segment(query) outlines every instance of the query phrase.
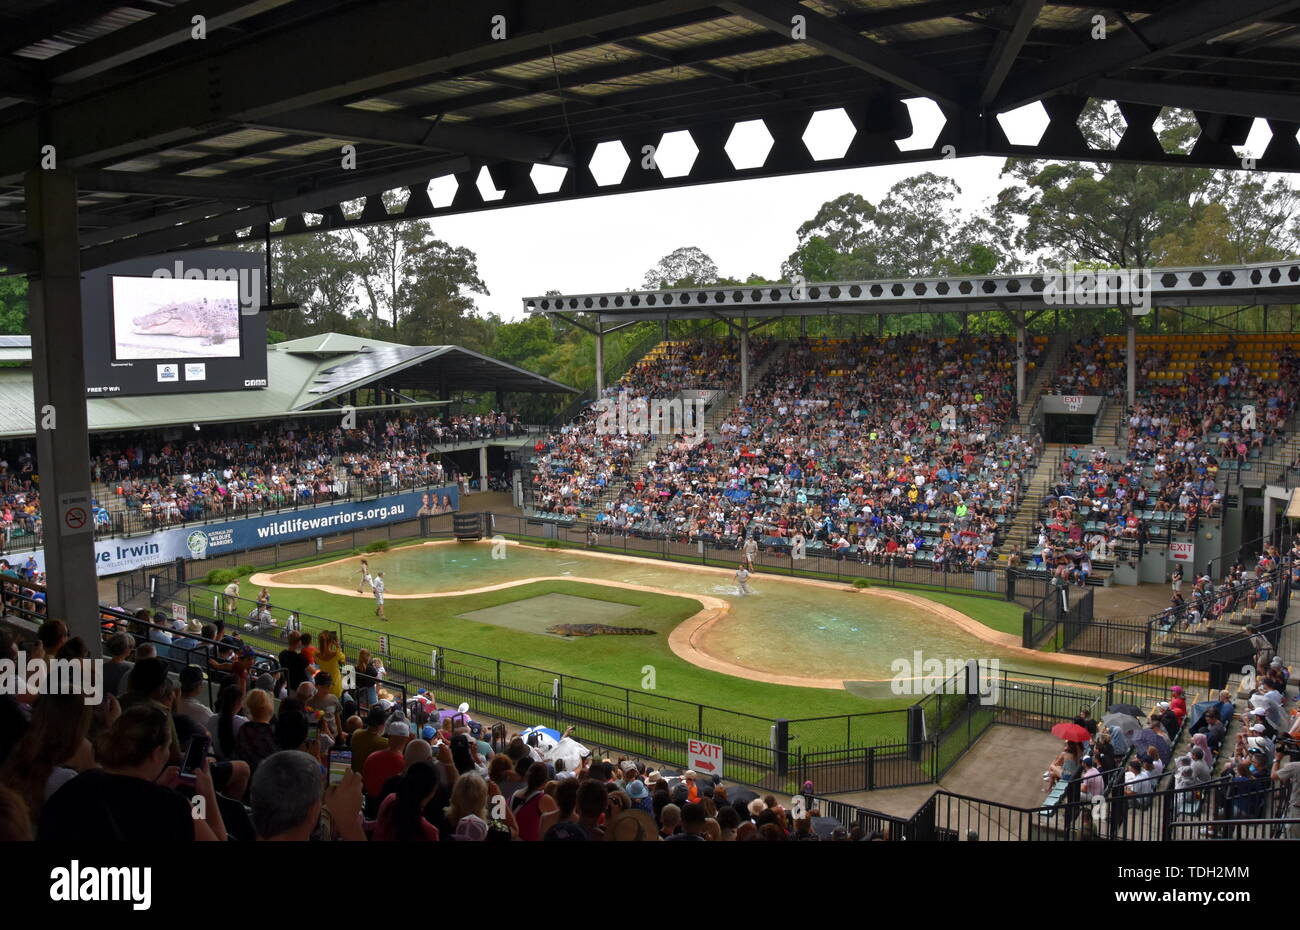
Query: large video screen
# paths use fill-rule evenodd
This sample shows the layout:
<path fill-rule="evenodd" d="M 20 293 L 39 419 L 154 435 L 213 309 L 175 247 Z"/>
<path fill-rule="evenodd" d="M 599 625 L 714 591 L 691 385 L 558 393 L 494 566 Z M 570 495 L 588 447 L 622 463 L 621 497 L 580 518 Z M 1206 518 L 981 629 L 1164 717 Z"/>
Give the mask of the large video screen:
<path fill-rule="evenodd" d="M 115 360 L 238 358 L 241 354 L 239 293 L 239 281 L 113 276 L 112 280 L 113 356 Z"/>
<path fill-rule="evenodd" d="M 243 251 L 200 250 L 134 259 L 85 271 L 82 276 L 83 344 L 88 396 L 95 397 L 231 391 L 268 387 L 267 315 L 257 310 L 267 303 L 262 255 Z"/>

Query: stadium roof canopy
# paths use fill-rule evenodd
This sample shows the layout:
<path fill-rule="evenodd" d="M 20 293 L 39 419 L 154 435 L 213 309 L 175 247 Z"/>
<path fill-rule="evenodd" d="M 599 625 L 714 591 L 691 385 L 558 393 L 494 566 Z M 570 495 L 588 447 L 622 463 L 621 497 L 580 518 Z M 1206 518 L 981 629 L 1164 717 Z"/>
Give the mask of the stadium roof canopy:
<path fill-rule="evenodd" d="M 329 333 L 267 346 L 268 387 L 236 394 L 203 392 L 91 397 L 86 400 L 90 432 L 123 432 L 179 425 L 262 420 L 338 412 L 337 404 L 353 391 L 386 386 L 390 397 L 405 397 L 391 392 L 394 384 L 402 391 L 417 390 L 439 395 L 443 386 L 457 390 L 559 392 L 577 393 L 575 389 L 457 346 L 409 346 L 335 333 Z M 25 367 L 0 367 L 0 438 L 29 437 L 35 433 L 32 370 Z M 0 361 L 20 362 L 32 359 L 29 336 L 0 337 Z M 417 404 L 410 400 L 377 406 L 381 410 Z M 418 401 L 419 406 L 444 404 L 450 401 Z"/>
<path fill-rule="evenodd" d="M 1271 170 L 1300 170 L 1300 1 L 1253 0 L 908 0 L 583 0 L 436 2 L 424 0 L 0 0 L 0 264 L 15 272 L 39 266 L 28 234 L 23 175 L 53 166 L 77 171 L 81 267 L 182 248 L 557 199 L 732 179 L 985 154 L 1242 168 L 1241 146 L 1256 116 L 1268 120 L 1272 138 L 1253 166 Z M 1088 98 L 1119 100 L 1127 130 L 1113 149 L 1091 149 L 1076 124 Z M 814 157 L 802 140 L 813 114 L 840 109 L 853 137 L 846 150 Z M 1189 151 L 1165 151 L 1152 128 L 1164 106 L 1194 110 L 1201 132 Z M 998 115 L 1041 102 L 1041 138 L 1009 142 Z M 728 144 L 739 125 L 771 139 L 762 165 L 733 165 Z M 914 139 L 908 102 L 927 99 L 938 105 L 947 121 L 936 139 Z M 590 170 L 598 149 L 626 166 L 607 179 Z M 671 144 L 696 154 L 688 168 L 672 168 L 664 155 Z M 355 167 L 345 162 L 343 146 L 355 145 Z"/>
<path fill-rule="evenodd" d="M 0 0 L 0 268 L 31 275 L 34 405 L 59 407 L 59 428 L 38 434 L 43 495 L 63 506 L 89 487 L 83 373 L 65 335 L 80 328 L 79 272 L 157 253 L 550 200 L 859 166 L 990 155 L 1300 171 L 1300 0 L 1054 0 L 462 0 Z M 98 636 L 92 544 L 89 534 L 65 530 L 46 539 L 50 615 L 67 616 L 74 635 Z M 1114 149 L 1092 149 L 1077 123 L 1090 97 L 1119 101 L 1126 128 Z M 1167 152 L 1154 131 L 1162 107 L 1192 108 L 1201 129 L 1189 151 Z M 1008 140 L 998 116 L 1028 104 L 1041 105 L 1044 128 L 1037 140 Z M 811 152 L 803 139 L 813 119 L 847 122 L 851 136 L 842 151 Z M 936 139 L 914 139 L 908 102 L 939 107 L 946 121 Z M 746 131 L 769 140 L 760 164 L 732 162 L 733 137 Z M 1272 136 L 1255 163 L 1238 154 L 1257 116 L 1267 119 Z M 673 168 L 669 146 L 695 155 Z M 606 158 L 618 163 L 608 177 L 592 168 Z"/>
<path fill-rule="evenodd" d="M 1186 268 L 1121 269 L 1103 273 L 1076 269 L 1006 275 L 959 276 L 773 285 L 714 285 L 652 291 L 631 291 L 524 298 L 524 312 L 560 316 L 575 312 L 592 314 L 601 322 L 716 318 L 732 320 L 804 316 L 968 312 L 1133 305 L 1134 287 L 1146 287 L 1150 307 L 1204 307 L 1300 303 L 1300 262 L 1278 262 L 1231 266 L 1209 266 Z M 1140 272 L 1146 282 L 1134 278 Z"/>

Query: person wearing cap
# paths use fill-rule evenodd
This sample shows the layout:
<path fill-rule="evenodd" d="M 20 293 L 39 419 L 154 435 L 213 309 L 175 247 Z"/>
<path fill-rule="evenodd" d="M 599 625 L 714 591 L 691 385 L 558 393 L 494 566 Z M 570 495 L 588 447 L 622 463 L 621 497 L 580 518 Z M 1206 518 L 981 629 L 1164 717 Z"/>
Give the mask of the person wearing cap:
<path fill-rule="evenodd" d="M 1187 707 L 1183 689 L 1178 685 L 1174 685 L 1171 688 L 1170 711 L 1177 717 L 1179 726 L 1184 722 L 1187 715 Z"/>
<path fill-rule="evenodd" d="M 157 657 L 165 661 L 172 657 L 171 647 L 173 637 L 170 631 L 170 618 L 160 611 L 153 613 L 151 625 L 148 630 L 148 641 L 154 643 L 157 651 Z"/>
<path fill-rule="evenodd" d="M 1249 749 L 1257 749 L 1263 752 L 1266 757 L 1271 757 L 1275 750 L 1275 743 L 1269 734 L 1267 726 L 1263 723 L 1258 723 L 1250 726 L 1250 735 L 1247 740 Z"/>
<path fill-rule="evenodd" d="M 1099 797 L 1104 794 L 1105 782 L 1100 770 L 1096 766 L 1094 758 L 1090 755 L 1086 755 L 1081 759 L 1080 792 L 1081 800 L 1090 801 L 1092 797 Z"/>
<path fill-rule="evenodd" d="M 1125 773 L 1124 786 L 1124 794 L 1137 808 L 1144 809 L 1150 805 L 1152 794 L 1154 790 L 1154 781 L 1144 769 L 1142 761 L 1135 757 L 1129 760 L 1129 770 Z"/>
<path fill-rule="evenodd" d="M 698 803 L 701 798 L 700 791 L 697 782 L 699 778 L 698 773 L 692 770 L 688 770 L 682 775 L 687 789 L 687 801 L 690 803 Z"/>
<path fill-rule="evenodd" d="M 384 572 L 380 571 L 375 574 L 371 582 L 372 590 L 376 605 L 375 614 L 379 619 L 384 620 L 388 619 L 384 616 L 384 598 L 386 586 L 384 578 Z"/>
<path fill-rule="evenodd" d="M 386 781 L 404 770 L 405 765 L 404 748 L 411 735 L 409 725 L 404 719 L 396 718 L 387 723 L 382 732 L 388 743 L 384 748 L 375 749 L 369 753 L 362 767 L 363 785 L 367 800 L 366 807 L 367 817 L 373 819 L 379 804 L 383 799 L 382 790 Z"/>

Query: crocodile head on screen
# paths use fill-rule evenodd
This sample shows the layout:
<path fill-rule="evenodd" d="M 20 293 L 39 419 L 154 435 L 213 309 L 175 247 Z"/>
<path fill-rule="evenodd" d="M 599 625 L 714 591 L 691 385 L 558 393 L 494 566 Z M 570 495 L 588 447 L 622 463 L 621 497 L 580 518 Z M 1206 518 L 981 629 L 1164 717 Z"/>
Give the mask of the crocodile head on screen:
<path fill-rule="evenodd" d="M 223 343 L 228 339 L 236 339 L 239 334 L 239 313 L 237 303 L 229 300 L 208 301 L 204 300 L 179 302 L 167 305 L 153 312 L 133 318 L 134 331 L 138 334 L 173 335 L 185 337 L 201 337 L 203 346 Z"/>

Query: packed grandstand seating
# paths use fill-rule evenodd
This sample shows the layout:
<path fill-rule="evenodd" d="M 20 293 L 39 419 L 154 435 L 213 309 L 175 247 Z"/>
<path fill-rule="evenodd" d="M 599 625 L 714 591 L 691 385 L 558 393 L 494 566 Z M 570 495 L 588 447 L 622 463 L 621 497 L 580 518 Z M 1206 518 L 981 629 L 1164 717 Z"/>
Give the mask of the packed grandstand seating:
<path fill-rule="evenodd" d="M 600 409 L 594 404 L 572 422 L 537 442 L 529 480 L 531 505 L 539 513 L 570 517 L 592 509 L 607 488 L 627 479 L 636 456 L 651 440 L 651 435 L 614 433 L 600 427 Z M 627 372 L 618 382 L 605 388 L 604 399 L 614 400 L 621 394 L 635 398 L 663 397 L 686 390 L 711 390 L 728 394 L 740 387 L 739 346 L 737 340 L 691 340 L 662 343 Z M 752 338 L 749 348 L 750 366 L 758 366 L 772 349 L 770 340 Z"/>
<path fill-rule="evenodd" d="M 1118 449 L 1101 446 L 1067 448 L 1041 505 L 1038 538 L 1031 557 L 1034 566 L 1061 570 L 1072 577 L 1086 576 L 1094 559 L 1112 560 L 1117 553 L 1134 552 L 1151 537 L 1166 538 L 1171 531 L 1193 532 L 1204 518 L 1217 519 L 1223 511 L 1225 472 L 1243 468 L 1286 439 L 1286 427 L 1300 397 L 1300 362 L 1292 338 L 1262 335 L 1219 336 L 1198 334 L 1194 341 L 1178 336 L 1146 338 L 1136 384 L 1136 405 L 1120 419 L 1125 438 Z M 1082 384 L 1070 377 L 1056 379 L 1059 390 L 1083 394 L 1111 393 L 1114 380 L 1087 376 Z M 1116 337 L 1092 337 L 1091 346 L 1119 356 L 1118 383 L 1123 388 L 1122 342 Z M 1105 370 L 1116 370 L 1113 358 Z"/>
<path fill-rule="evenodd" d="M 616 437 L 619 456 L 581 454 L 595 445 L 582 427 L 560 441 L 566 455 L 541 458 L 534 485 L 536 508 L 545 514 L 591 513 L 600 531 L 732 543 L 748 536 L 778 548 L 802 534 L 810 551 L 825 550 L 864 561 L 967 569 L 995 559 L 1000 529 L 1021 501 L 1023 478 L 1040 453 L 1039 441 L 1016 430 L 1014 346 L 1002 336 L 953 339 L 899 336 L 886 339 L 798 340 L 778 345 L 768 373 L 711 436 L 698 443 L 685 436 L 672 439 L 638 470 L 627 468 L 648 437 Z M 563 460 L 562 485 L 556 489 L 555 462 Z M 1043 340 L 1030 345 L 1031 362 L 1041 354 Z"/>
<path fill-rule="evenodd" d="M 169 440 L 140 436 L 127 441 L 100 441 L 91 462 L 92 480 L 106 490 L 95 502 L 95 522 L 103 531 L 140 530 L 293 506 L 439 484 L 456 478 L 434 453 L 454 443 L 522 435 L 526 431 L 517 414 L 492 411 L 488 414 L 423 417 L 405 412 L 395 417 L 358 418 L 356 429 L 344 430 L 339 426 L 317 427 L 308 418 L 306 428 L 283 428 L 275 424 L 243 432 L 239 438 L 188 438 Z M 14 467 L 0 457 L 0 528 L 7 551 L 20 550 L 42 534 L 40 503 L 31 450 L 18 451 Z"/>

